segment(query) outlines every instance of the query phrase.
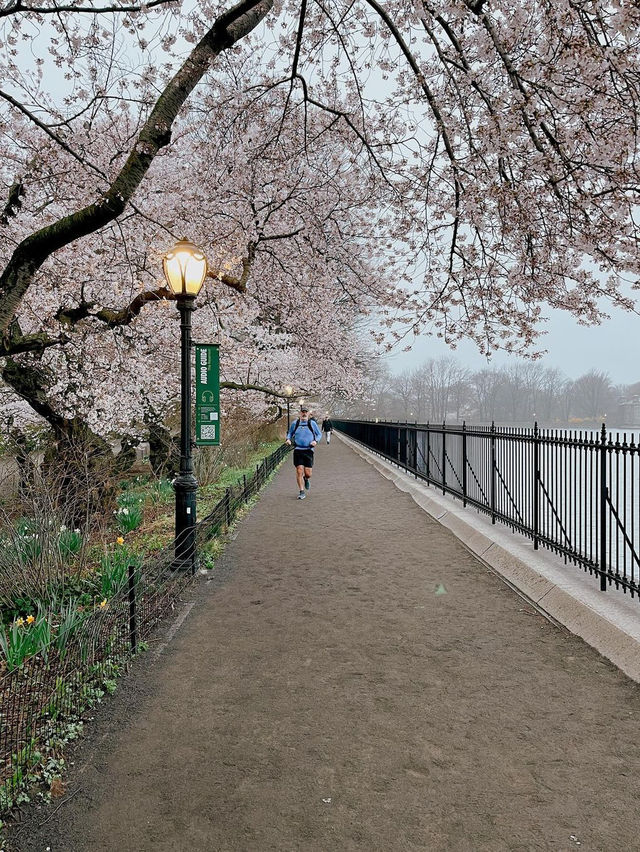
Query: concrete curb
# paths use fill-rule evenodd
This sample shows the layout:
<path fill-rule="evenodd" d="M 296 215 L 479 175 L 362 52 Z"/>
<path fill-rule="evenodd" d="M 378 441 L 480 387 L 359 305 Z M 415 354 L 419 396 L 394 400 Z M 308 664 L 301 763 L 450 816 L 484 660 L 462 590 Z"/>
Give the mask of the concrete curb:
<path fill-rule="evenodd" d="M 604 593 L 599 591 L 596 580 L 574 565 L 564 565 L 562 559 L 546 551 L 536 551 L 528 540 L 500 526 L 493 526 L 489 520 L 450 497 L 441 494 L 342 434 L 334 433 L 361 457 L 415 501 L 428 515 L 452 532 L 466 548 L 533 603 L 541 611 L 580 637 L 636 682 L 640 682 L 640 603 L 614 589 Z"/>

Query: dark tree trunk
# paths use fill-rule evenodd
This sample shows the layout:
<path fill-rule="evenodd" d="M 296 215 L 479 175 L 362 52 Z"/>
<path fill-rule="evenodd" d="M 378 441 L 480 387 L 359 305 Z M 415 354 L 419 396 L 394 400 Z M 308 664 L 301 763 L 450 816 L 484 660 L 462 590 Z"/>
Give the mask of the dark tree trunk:
<path fill-rule="evenodd" d="M 177 441 L 172 435 L 170 431 L 162 422 L 145 417 L 148 427 L 148 437 L 150 450 L 149 459 L 153 473 L 159 477 L 166 476 L 177 471 L 179 466 L 179 447 Z"/>
<path fill-rule="evenodd" d="M 41 474 L 52 496 L 66 518 L 76 527 L 85 527 L 94 514 L 107 510 L 114 493 L 114 480 L 129 468 L 136 456 L 132 443 L 124 443 L 122 452 L 115 457 L 108 442 L 94 433 L 80 417 L 66 418 L 56 413 L 47 399 L 48 372 L 38 364 L 21 363 L 7 357 L 2 373 L 3 380 L 38 414 L 45 419 L 51 428 L 51 439 L 45 451 Z"/>

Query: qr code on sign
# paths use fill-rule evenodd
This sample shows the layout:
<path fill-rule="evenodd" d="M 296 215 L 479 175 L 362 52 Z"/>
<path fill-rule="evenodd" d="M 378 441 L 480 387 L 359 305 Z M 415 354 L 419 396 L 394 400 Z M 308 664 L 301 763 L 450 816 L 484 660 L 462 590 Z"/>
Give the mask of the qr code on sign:
<path fill-rule="evenodd" d="M 216 429 L 215 425 L 201 425 L 201 439 L 216 439 Z"/>

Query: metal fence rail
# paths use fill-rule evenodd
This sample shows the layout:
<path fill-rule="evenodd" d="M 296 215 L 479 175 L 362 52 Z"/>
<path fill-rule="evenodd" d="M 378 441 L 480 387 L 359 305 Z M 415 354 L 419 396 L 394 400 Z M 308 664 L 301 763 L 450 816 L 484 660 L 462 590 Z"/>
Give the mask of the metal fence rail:
<path fill-rule="evenodd" d="M 640 445 L 632 436 L 608 433 L 604 425 L 600 432 L 511 427 L 483 426 L 478 427 L 343 420 L 334 420 L 335 428 L 437 488 L 490 515 L 493 524 L 498 521 L 533 539 L 534 548 L 545 547 L 599 577 L 601 591 L 613 586 L 633 595 L 640 591 Z"/>
<path fill-rule="evenodd" d="M 59 642 L 59 632 L 50 644 L 15 668 L 0 674 L 0 813 L 9 809 L 28 785 L 34 767 L 42 762 L 43 755 L 57 753 L 61 742 L 67 737 L 84 709 L 99 699 L 138 648 L 193 580 L 192 571 L 176 570 L 175 549 L 173 544 L 138 567 L 131 565 L 119 588 L 105 606 L 97 605 L 82 621 L 73 636 L 63 643 Z M 283 445 L 259 463 L 251 476 L 245 476 L 234 486 L 227 488 L 221 500 L 196 526 L 196 539 L 199 546 L 229 527 L 241 507 L 257 494 L 290 450 L 289 446 Z"/>

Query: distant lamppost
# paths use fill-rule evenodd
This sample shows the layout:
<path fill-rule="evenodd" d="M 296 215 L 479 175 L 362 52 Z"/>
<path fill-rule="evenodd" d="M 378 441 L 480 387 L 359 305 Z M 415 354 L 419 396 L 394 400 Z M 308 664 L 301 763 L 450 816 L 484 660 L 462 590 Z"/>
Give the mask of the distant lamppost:
<path fill-rule="evenodd" d="M 179 241 L 163 256 L 163 268 L 168 285 L 176 297 L 177 307 L 180 314 L 181 342 L 181 409 L 180 464 L 179 474 L 173 484 L 176 496 L 175 513 L 175 568 L 195 570 L 195 538 L 197 481 L 194 474 L 191 450 L 191 315 L 195 307 L 195 300 L 201 288 L 207 273 L 207 261 L 203 252 L 186 238 Z"/>
<path fill-rule="evenodd" d="M 293 387 L 288 385 L 283 389 L 286 395 L 287 401 L 287 431 L 290 426 L 290 400 L 293 393 Z"/>

